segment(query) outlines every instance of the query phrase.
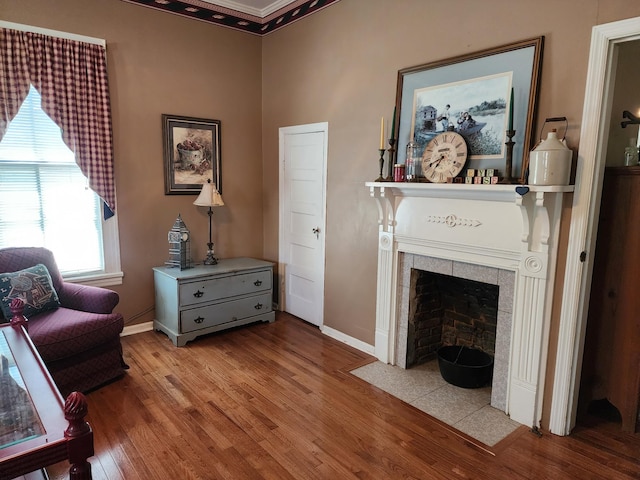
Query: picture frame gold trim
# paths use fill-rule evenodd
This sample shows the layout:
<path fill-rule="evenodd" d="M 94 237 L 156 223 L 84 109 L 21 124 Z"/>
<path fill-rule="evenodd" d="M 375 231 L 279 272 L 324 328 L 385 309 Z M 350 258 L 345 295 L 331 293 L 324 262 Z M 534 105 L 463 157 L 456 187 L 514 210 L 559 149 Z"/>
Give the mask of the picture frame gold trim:
<path fill-rule="evenodd" d="M 397 125 L 396 126 L 398 151 L 396 163 L 405 163 L 405 147 L 412 137 L 413 127 L 416 123 L 416 106 L 415 102 L 416 91 L 433 88 L 436 93 L 441 86 L 443 92 L 454 91 L 453 86 L 480 80 L 506 73 L 510 75 L 514 92 L 513 111 L 513 129 L 517 132 L 513 139 L 515 143 L 512 160 L 514 177 L 521 183 L 526 182 L 530 149 L 534 148 L 534 134 L 538 96 L 538 86 L 541 73 L 544 36 L 534 38 L 402 69 L 398 71 L 396 96 Z M 507 140 L 506 133 L 507 109 L 509 105 L 509 91 L 504 90 L 505 102 L 498 111 L 499 119 L 492 122 L 498 126 L 490 130 L 494 143 L 504 144 Z M 502 149 L 500 154 L 483 157 L 479 156 L 480 160 L 474 160 L 474 152 L 470 152 L 470 157 L 474 164 L 474 168 L 493 168 L 504 174 L 506 155 L 506 149 Z M 441 103 L 454 105 L 455 99 L 443 99 Z M 464 105 L 465 109 L 474 105 Z"/>
<path fill-rule="evenodd" d="M 182 194 L 196 195 L 200 193 L 202 186 L 209 178 L 215 184 L 218 192 L 222 193 L 221 172 L 221 124 L 220 120 L 162 114 L 162 124 L 165 183 L 165 195 Z"/>

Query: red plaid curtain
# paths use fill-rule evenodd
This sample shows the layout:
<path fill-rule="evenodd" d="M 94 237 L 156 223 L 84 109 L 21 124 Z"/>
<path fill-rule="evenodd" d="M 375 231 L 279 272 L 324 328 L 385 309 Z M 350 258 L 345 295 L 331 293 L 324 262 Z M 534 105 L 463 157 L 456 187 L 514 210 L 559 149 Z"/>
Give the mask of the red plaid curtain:
<path fill-rule="evenodd" d="M 80 169 L 89 180 L 89 185 L 105 202 L 105 218 L 111 216 L 115 210 L 115 193 L 111 117 L 106 66 L 106 52 L 103 46 L 29 32 L 0 28 L 0 140 L 2 139 L 10 121 L 14 118 L 27 95 L 31 84 L 38 90 L 42 99 L 42 108 L 61 129 L 64 142 L 74 154 Z"/>

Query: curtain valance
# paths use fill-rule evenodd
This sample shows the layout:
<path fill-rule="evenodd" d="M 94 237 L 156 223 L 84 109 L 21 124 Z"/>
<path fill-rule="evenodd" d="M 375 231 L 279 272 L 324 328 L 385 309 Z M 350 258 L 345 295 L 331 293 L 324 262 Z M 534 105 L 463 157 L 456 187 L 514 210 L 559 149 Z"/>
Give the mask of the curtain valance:
<path fill-rule="evenodd" d="M 42 108 L 61 129 L 63 141 L 75 155 L 77 164 L 89 181 L 89 185 L 105 202 L 105 218 L 115 213 L 115 189 L 111 115 L 106 64 L 106 52 L 103 46 L 35 33 L 4 28 L 0 28 L 0 141 L 4 135 L 10 121 L 14 118 L 27 95 L 31 84 L 38 90 L 42 99 Z"/>

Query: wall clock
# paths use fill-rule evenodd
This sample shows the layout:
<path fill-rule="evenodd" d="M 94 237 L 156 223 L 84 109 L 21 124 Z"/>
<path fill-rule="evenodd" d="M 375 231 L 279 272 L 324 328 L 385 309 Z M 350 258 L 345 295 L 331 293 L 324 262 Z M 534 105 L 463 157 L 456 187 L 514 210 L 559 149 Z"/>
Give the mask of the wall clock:
<path fill-rule="evenodd" d="M 423 153 L 422 160 L 422 172 L 426 179 L 435 183 L 442 183 L 447 182 L 448 177 L 454 178 L 462 171 L 467 159 L 467 146 L 464 137 L 455 132 L 448 131 L 437 135 L 427 144 Z"/>

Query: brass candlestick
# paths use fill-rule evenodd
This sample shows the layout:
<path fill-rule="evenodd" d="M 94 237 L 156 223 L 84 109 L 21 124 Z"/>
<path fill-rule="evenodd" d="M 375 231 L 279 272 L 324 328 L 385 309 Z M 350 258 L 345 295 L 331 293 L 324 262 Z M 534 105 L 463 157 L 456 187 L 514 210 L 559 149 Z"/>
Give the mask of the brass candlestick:
<path fill-rule="evenodd" d="M 512 176 L 513 147 L 515 143 L 512 139 L 515 135 L 516 131 L 514 130 L 506 130 L 506 136 L 508 137 L 508 141 L 505 144 L 507 148 L 506 155 L 506 162 L 504 176 L 500 183 L 506 184 L 510 184 L 514 183 Z"/>
<path fill-rule="evenodd" d="M 385 181 L 394 182 L 393 169 L 395 164 L 396 154 L 395 143 L 396 145 L 396 139 L 392 138 L 388 140 L 390 147 L 387 151 L 388 151 L 388 175 L 385 179 Z"/>
<path fill-rule="evenodd" d="M 379 177 L 374 181 L 377 182 L 381 182 L 385 181 L 383 175 L 384 157 L 385 149 L 380 148 L 382 149 L 379 149 L 379 156 L 380 154 L 379 161 Z"/>

